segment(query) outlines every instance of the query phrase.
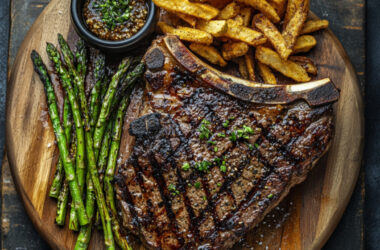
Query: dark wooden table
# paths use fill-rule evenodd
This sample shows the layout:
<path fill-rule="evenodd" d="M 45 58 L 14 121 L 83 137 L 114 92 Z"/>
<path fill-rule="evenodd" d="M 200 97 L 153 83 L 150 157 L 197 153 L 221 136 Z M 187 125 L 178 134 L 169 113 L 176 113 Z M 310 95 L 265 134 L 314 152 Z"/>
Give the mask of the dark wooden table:
<path fill-rule="evenodd" d="M 0 155 L 4 144 L 3 140 L 4 136 L 4 102 L 5 84 L 7 76 L 6 69 L 12 65 L 18 49 L 26 33 L 43 8 L 48 4 L 50 0 L 0 0 Z M 330 21 L 331 28 L 338 37 L 347 51 L 357 71 L 363 93 L 364 95 L 365 71 L 365 0 L 313 0 L 312 9 L 317 15 Z M 6 157 L 2 161 L 1 203 L 1 239 L 2 249 L 48 249 L 48 247 L 35 230 L 25 212 L 14 187 Z M 351 201 L 338 227 L 326 245 L 324 249 L 364 249 L 364 218 L 368 218 L 368 222 L 373 217 L 363 215 L 364 205 L 365 184 L 364 169 L 360 175 L 359 180 Z M 370 241 L 366 241 L 366 247 L 375 249 L 379 240 L 378 234 L 372 231 Z M 378 201 L 380 199 L 372 189 L 378 178 L 371 176 L 366 183 L 372 187 L 370 194 Z M 369 13 L 380 11 L 380 5 L 378 0 L 371 0 L 369 5 L 376 9 L 370 9 Z M 371 164 L 376 164 L 375 149 L 371 147 L 368 151 L 373 151 Z M 366 209 L 371 215 L 376 214 L 377 210 L 373 204 L 373 208 Z M 377 219 L 371 226 L 376 227 L 380 221 L 380 215 L 377 215 Z M 372 96 L 380 91 L 372 85 L 373 91 Z M 373 119 L 373 124 L 379 120 Z M 373 173 L 380 175 L 379 171 Z M 373 54 L 368 57 L 373 59 Z M 376 61 L 379 62 L 379 56 Z M 7 45 L 9 40 L 9 48 Z M 9 37 L 7 35 L 9 30 Z"/>

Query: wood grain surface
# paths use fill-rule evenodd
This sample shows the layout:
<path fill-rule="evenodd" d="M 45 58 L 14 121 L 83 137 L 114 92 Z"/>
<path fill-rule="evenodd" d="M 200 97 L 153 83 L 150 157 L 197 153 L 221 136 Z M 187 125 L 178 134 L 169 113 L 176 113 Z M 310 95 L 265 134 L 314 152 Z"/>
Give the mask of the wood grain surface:
<path fill-rule="evenodd" d="M 361 98 L 355 73 L 345 53 L 337 40 L 331 32 L 318 33 L 317 38 L 319 43 L 312 55 L 320 66 L 320 76 L 330 76 L 335 83 L 341 88 L 342 97 L 336 107 L 337 120 L 336 125 L 336 135 L 331 151 L 311 174 L 306 182 L 294 190 L 288 199 L 281 205 L 278 213 L 274 217 L 285 221 L 279 224 L 268 218 L 266 223 L 249 236 L 247 240 L 250 246 L 288 249 L 318 249 L 325 243 L 337 224 L 348 202 L 355 184 L 361 161 L 361 154 L 363 143 L 363 123 Z M 47 190 L 53 174 L 53 167 L 57 159 L 57 151 L 54 146 L 54 135 L 46 115 L 46 107 L 42 87 L 33 71 L 29 57 L 31 49 L 36 49 L 46 57 L 44 51 L 46 41 L 56 43 L 57 29 L 66 36 L 70 28 L 67 2 L 53 0 L 44 11 L 32 28 L 23 44 L 17 57 L 11 75 L 8 92 L 7 129 L 7 140 L 8 154 L 16 185 L 29 215 L 37 228 L 53 248 L 71 248 L 75 236 L 71 233 L 54 226 L 55 202 L 47 197 Z M 100 238 L 95 238 L 93 242 L 98 246 Z M 324 51 L 323 55 L 315 52 Z"/>

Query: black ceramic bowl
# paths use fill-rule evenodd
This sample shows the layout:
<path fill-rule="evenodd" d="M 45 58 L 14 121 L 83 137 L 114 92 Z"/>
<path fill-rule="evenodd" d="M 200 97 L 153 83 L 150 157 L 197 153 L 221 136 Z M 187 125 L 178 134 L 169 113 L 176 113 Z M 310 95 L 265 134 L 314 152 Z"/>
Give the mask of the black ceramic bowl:
<path fill-rule="evenodd" d="M 98 37 L 88 29 L 83 16 L 83 6 L 86 0 L 71 0 L 71 19 L 74 27 L 76 31 L 80 37 L 91 45 L 103 51 L 113 53 L 128 51 L 136 48 L 154 31 L 155 27 L 155 20 L 156 8 L 152 0 L 148 0 L 148 7 L 149 11 L 145 25 L 135 34 L 131 37 L 127 39 L 118 41 L 105 40 Z"/>

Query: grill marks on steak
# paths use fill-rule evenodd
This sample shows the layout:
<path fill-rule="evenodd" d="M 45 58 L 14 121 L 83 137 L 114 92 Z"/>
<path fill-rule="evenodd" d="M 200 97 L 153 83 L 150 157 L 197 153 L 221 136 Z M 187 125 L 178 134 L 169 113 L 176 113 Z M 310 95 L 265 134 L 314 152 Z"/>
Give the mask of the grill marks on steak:
<path fill-rule="evenodd" d="M 143 98 L 143 108 L 136 119 L 130 124 L 128 136 L 136 137 L 131 154 L 128 161 L 117 169 L 116 190 L 122 209 L 123 225 L 139 235 L 145 244 L 151 248 L 171 249 L 184 248 L 196 248 L 211 249 L 232 247 L 242 235 L 259 223 L 266 213 L 276 205 L 288 192 L 290 188 L 304 179 L 315 161 L 324 153 L 331 139 L 333 127 L 332 123 L 331 106 L 327 105 L 312 109 L 305 103 L 299 103 L 289 106 L 265 106 L 255 105 L 238 100 L 196 81 L 192 76 L 179 67 L 159 39 L 153 46 L 156 54 L 159 49 L 166 59 L 163 67 L 148 70 L 145 75 L 147 86 Z M 231 141 L 229 137 L 232 131 L 244 125 L 252 127 L 256 133 L 247 140 Z M 198 130 L 203 120 L 209 121 L 210 138 L 216 145 L 200 139 Z M 181 168 L 186 161 L 192 166 L 203 161 L 213 162 L 208 171 L 199 171 L 193 168 L 186 171 Z M 227 170 L 224 174 L 220 169 L 220 165 L 214 162 L 215 158 L 225 159 Z M 229 126 L 223 126 L 224 121 L 229 121 Z M 217 134 L 226 134 L 225 138 Z"/>

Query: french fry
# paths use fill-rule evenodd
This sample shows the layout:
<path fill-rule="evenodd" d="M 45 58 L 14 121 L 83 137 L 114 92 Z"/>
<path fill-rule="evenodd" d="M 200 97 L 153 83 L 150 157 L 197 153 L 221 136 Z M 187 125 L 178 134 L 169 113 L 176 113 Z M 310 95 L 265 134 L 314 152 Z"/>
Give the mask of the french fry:
<path fill-rule="evenodd" d="M 275 76 L 270 68 L 264 64 L 260 62 L 257 63 L 260 75 L 265 83 L 270 84 L 277 84 L 277 80 Z"/>
<path fill-rule="evenodd" d="M 201 3 L 206 3 L 212 5 L 212 6 L 217 8 L 220 9 L 224 8 L 225 6 L 231 2 L 233 1 L 231 0 L 190 0 L 190 2 Z"/>
<path fill-rule="evenodd" d="M 181 13 L 207 20 L 210 20 L 214 18 L 219 15 L 219 11 L 218 9 L 206 4 L 196 3 L 189 2 L 188 0 L 153 0 L 154 3 L 158 6 L 171 12 Z"/>
<path fill-rule="evenodd" d="M 242 78 L 244 79 L 248 79 L 249 77 L 247 66 L 245 62 L 245 59 L 242 57 L 238 58 L 237 59 L 237 60 L 239 68 L 239 72 Z"/>
<path fill-rule="evenodd" d="M 282 59 L 287 60 L 287 59 L 292 52 L 292 50 L 288 48 L 287 49 L 286 43 L 283 37 L 274 24 L 266 17 L 262 14 L 258 14 L 254 16 L 253 21 L 254 25 L 266 36 L 276 50 L 278 52 Z"/>
<path fill-rule="evenodd" d="M 242 8 L 240 14 L 242 16 L 243 20 L 243 26 L 249 26 L 250 22 L 251 22 L 252 14 L 253 11 L 252 8 L 248 7 L 244 8 Z"/>
<path fill-rule="evenodd" d="M 262 47 L 260 46 L 256 48 L 256 52 L 255 56 L 258 61 L 274 69 L 284 75 L 298 82 L 307 82 L 311 80 L 307 73 L 305 69 L 296 63 L 288 60 L 288 61 L 283 60 L 276 52 L 268 48 Z"/>
<path fill-rule="evenodd" d="M 182 40 L 188 41 L 191 42 L 200 43 L 209 45 L 213 42 L 213 38 L 211 34 L 207 33 L 207 32 L 192 28 L 186 27 L 182 27 L 180 26 L 176 28 L 170 26 L 163 22 L 158 22 L 158 24 L 157 24 L 164 34 L 172 34 L 177 36 Z"/>
<path fill-rule="evenodd" d="M 318 70 L 316 65 L 315 64 L 311 59 L 304 56 L 292 56 L 288 59 L 295 62 L 304 68 L 309 74 L 316 75 L 318 74 Z"/>
<path fill-rule="evenodd" d="M 256 78 L 255 73 L 255 64 L 253 54 L 251 48 L 245 56 L 244 55 L 245 62 L 247 69 L 249 77 L 249 78 L 251 81 L 255 81 Z"/>
<path fill-rule="evenodd" d="M 197 26 L 196 27 L 201 30 L 207 32 L 211 34 L 215 37 L 219 37 L 223 35 L 227 32 L 228 28 L 227 21 L 225 20 L 214 20 L 208 21 L 202 20 L 198 20 Z"/>
<path fill-rule="evenodd" d="M 288 2 L 286 8 L 286 13 L 283 21 L 283 27 L 287 27 L 286 26 L 291 19 L 292 19 L 295 14 L 298 8 L 299 10 L 303 4 L 304 5 L 305 0 L 288 0 Z M 308 1 L 310 0 L 306 0 Z"/>
<path fill-rule="evenodd" d="M 223 44 L 222 49 L 222 54 L 224 59 L 229 60 L 243 56 L 248 52 L 249 48 L 249 47 L 246 43 L 242 42 L 233 42 L 231 43 L 227 43 Z"/>
<path fill-rule="evenodd" d="M 268 3 L 271 4 L 276 11 L 280 18 L 282 18 L 285 12 L 287 5 L 286 7 L 287 1 L 288 0 L 268 0 Z"/>
<path fill-rule="evenodd" d="M 282 33 L 283 38 L 284 37 L 286 44 L 289 49 L 292 49 L 297 39 L 301 32 L 309 11 L 309 0 L 304 0 L 303 2 L 294 14 L 294 16 L 290 19 L 288 23 L 285 27 Z"/>
<path fill-rule="evenodd" d="M 236 0 L 239 2 L 243 3 L 252 7 L 258 10 L 268 17 L 272 22 L 276 23 L 280 21 L 281 20 L 276 11 L 266 0 Z"/>
<path fill-rule="evenodd" d="M 309 51 L 314 47 L 316 46 L 317 42 L 315 38 L 313 36 L 309 35 L 303 35 L 299 37 L 298 37 L 295 44 L 293 48 L 293 54 L 301 53 L 305 53 Z"/>
<path fill-rule="evenodd" d="M 208 61 L 214 64 L 221 65 L 219 66 L 224 67 L 228 64 L 227 63 L 220 54 L 218 50 L 215 47 L 201 44 L 193 43 L 189 46 L 192 51 L 204 58 Z"/>
<path fill-rule="evenodd" d="M 245 26 L 244 23 L 243 17 L 241 15 L 237 15 L 233 20 L 237 22 L 239 25 L 244 26 Z"/>
<path fill-rule="evenodd" d="M 193 17 L 195 16 L 191 16 L 181 13 L 175 13 L 178 17 L 190 25 L 190 26 L 195 27 L 197 23 L 197 18 Z"/>
<path fill-rule="evenodd" d="M 307 34 L 320 30 L 328 28 L 329 24 L 329 21 L 327 20 L 310 20 L 305 23 L 303 28 L 300 34 Z"/>
<path fill-rule="evenodd" d="M 241 25 L 237 22 L 231 19 L 230 19 L 228 20 L 227 21 L 228 29 L 226 33 L 222 36 L 236 40 L 244 42 L 252 46 L 257 46 L 265 43 L 267 40 L 262 33 Z"/>
<path fill-rule="evenodd" d="M 217 19 L 228 20 L 226 19 L 231 19 L 238 15 L 240 11 L 240 6 L 235 2 L 231 2 L 222 9 L 217 17 Z"/>

